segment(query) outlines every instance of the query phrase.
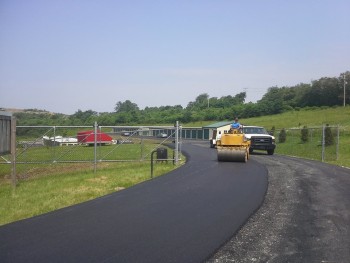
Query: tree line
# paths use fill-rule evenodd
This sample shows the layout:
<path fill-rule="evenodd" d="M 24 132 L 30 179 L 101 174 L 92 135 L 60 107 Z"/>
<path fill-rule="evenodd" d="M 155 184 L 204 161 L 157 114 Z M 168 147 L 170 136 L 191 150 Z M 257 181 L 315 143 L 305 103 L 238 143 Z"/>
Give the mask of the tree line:
<path fill-rule="evenodd" d="M 178 121 L 185 124 L 190 122 L 205 121 L 215 121 L 232 120 L 234 115 L 242 118 L 246 118 L 277 114 L 287 111 L 310 107 L 328 107 L 339 106 L 350 103 L 350 72 L 346 71 L 337 77 L 325 77 L 315 80 L 308 84 L 301 83 L 294 86 L 270 87 L 260 100 L 255 103 L 251 102 L 245 103 L 247 93 L 243 92 L 233 95 L 229 95 L 220 97 L 210 97 L 206 92 L 199 95 L 185 107 L 181 106 L 182 105 L 139 108 L 137 104 L 129 100 L 123 101 L 118 101 L 115 105 L 114 112 L 105 112 L 101 113 L 91 110 L 83 111 L 79 110 L 72 115 L 54 114 L 43 111 L 29 110 L 23 112 L 13 113 L 17 120 L 17 125 L 90 125 L 96 121 L 100 126 L 125 125 L 142 125 L 172 124 Z M 344 86 L 346 96 L 344 100 Z"/>

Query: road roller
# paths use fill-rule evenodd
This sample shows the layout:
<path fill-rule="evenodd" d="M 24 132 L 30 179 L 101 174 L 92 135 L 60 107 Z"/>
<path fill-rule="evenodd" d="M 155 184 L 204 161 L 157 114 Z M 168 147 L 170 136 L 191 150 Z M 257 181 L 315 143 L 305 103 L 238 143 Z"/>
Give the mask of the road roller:
<path fill-rule="evenodd" d="M 218 161 L 237 162 L 246 162 L 249 158 L 249 151 L 250 141 L 244 136 L 243 129 L 231 129 L 224 132 L 221 137 L 217 142 L 217 151 Z"/>

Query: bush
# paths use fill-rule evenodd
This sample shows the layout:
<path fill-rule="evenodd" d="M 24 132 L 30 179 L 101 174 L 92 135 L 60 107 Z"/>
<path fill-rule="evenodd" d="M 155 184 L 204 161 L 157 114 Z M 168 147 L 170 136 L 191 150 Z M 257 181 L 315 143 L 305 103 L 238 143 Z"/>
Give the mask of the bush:
<path fill-rule="evenodd" d="M 325 131 L 325 135 L 324 133 L 325 139 L 325 146 L 329 146 L 334 144 L 334 137 L 332 133 L 331 128 L 330 129 L 329 124 L 326 124 Z"/>
<path fill-rule="evenodd" d="M 304 126 L 301 130 L 301 141 L 304 143 L 308 142 L 309 138 L 309 131 L 307 127 L 308 126 Z"/>
<path fill-rule="evenodd" d="M 287 138 L 286 133 L 286 132 L 284 128 L 283 128 L 279 134 L 279 143 L 283 143 L 286 142 L 286 136 Z"/>

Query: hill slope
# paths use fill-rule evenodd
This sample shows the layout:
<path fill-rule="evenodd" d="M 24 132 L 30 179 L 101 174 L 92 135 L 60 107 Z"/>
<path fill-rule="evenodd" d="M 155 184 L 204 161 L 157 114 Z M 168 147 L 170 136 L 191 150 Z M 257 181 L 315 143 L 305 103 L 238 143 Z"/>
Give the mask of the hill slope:
<path fill-rule="evenodd" d="M 268 129 L 270 129 L 274 126 L 276 129 L 301 127 L 305 126 L 310 127 L 321 126 L 324 124 L 345 126 L 348 127 L 350 126 L 350 105 L 345 107 L 323 108 L 307 108 L 296 111 L 291 111 L 280 114 L 246 119 L 241 119 L 240 122 L 246 125 L 258 125 L 263 126 Z"/>

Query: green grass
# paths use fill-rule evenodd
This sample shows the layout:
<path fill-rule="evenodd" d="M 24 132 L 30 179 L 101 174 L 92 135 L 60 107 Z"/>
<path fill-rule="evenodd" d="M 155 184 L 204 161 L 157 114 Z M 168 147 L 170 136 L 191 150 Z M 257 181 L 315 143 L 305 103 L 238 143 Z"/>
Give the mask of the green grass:
<path fill-rule="evenodd" d="M 123 160 L 119 162 L 97 162 L 96 173 L 94 173 L 94 148 L 85 146 L 43 147 L 34 147 L 22 152 L 18 149 L 19 155 L 15 161 L 22 162 L 36 162 L 34 163 L 16 163 L 16 175 L 19 180 L 15 188 L 11 186 L 11 164 L 0 164 L 0 225 L 42 214 L 109 194 L 129 187 L 144 181 L 151 179 L 150 153 L 160 145 L 150 141 L 142 144 L 129 144 L 104 146 L 97 149 L 97 160 Z M 154 162 L 153 177 L 159 176 L 173 170 L 185 162 L 182 161 L 176 167 L 170 162 Z M 82 163 L 65 163 L 53 162 L 53 160 L 64 161 L 79 160 L 86 161 Z M 168 155 L 170 159 L 172 149 L 168 149 Z M 185 160 L 183 155 L 181 159 Z"/>
<path fill-rule="evenodd" d="M 80 164 L 70 164 L 69 166 L 60 164 L 50 169 L 42 170 L 38 170 L 38 175 L 28 180 L 21 180 L 15 188 L 12 187 L 9 181 L 2 181 L 0 188 L 0 225 L 42 214 L 99 197 L 124 189 L 144 181 L 151 179 L 150 164 L 147 160 L 147 162 L 119 163 L 100 163 L 96 174 L 94 174 L 92 167 L 84 167 Z M 176 168 L 171 162 L 165 163 L 154 163 L 154 177 L 159 176 Z"/>
<path fill-rule="evenodd" d="M 309 127 L 314 126 L 319 126 L 323 124 L 350 126 L 350 106 L 342 107 L 338 107 L 326 108 L 308 108 L 291 111 L 280 114 L 272 115 L 250 118 L 241 118 L 240 123 L 244 125 L 253 125 L 262 126 L 270 130 L 273 126 L 277 129 L 298 127 L 302 127 L 305 125 Z M 185 127 L 202 127 L 222 120 L 218 120 L 216 121 L 205 121 L 193 122 L 182 125 Z M 233 119 L 234 114 L 232 114 Z"/>
<path fill-rule="evenodd" d="M 345 107 L 339 107 L 318 109 L 304 109 L 286 112 L 281 114 L 260 117 L 245 119 L 241 119 L 240 122 L 245 125 L 259 125 L 263 126 L 268 129 L 271 129 L 273 126 L 277 129 L 298 127 L 302 128 L 304 126 L 312 127 L 313 126 L 320 126 L 324 124 L 346 126 L 350 127 L 350 105 Z"/>

